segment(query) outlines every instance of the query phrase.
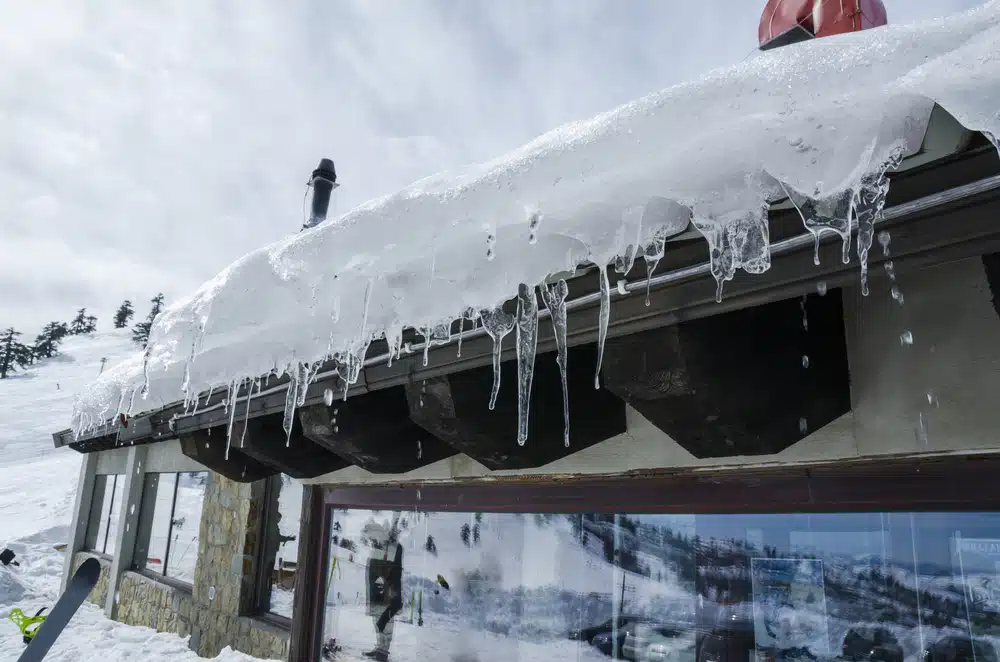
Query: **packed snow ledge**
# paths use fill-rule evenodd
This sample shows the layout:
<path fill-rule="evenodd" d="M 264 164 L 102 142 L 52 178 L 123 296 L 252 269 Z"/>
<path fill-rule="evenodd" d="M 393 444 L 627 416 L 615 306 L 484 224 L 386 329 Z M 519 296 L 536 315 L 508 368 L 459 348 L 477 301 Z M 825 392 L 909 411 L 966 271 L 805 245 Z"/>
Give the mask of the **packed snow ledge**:
<path fill-rule="evenodd" d="M 493 308 L 517 294 L 519 284 L 538 285 L 549 275 L 591 262 L 605 266 L 618 255 L 657 254 L 665 236 L 677 231 L 676 202 L 692 210 L 694 223 L 713 247 L 713 272 L 722 285 L 738 267 L 756 273 L 770 267 L 765 204 L 790 194 L 804 208 L 857 207 L 854 215 L 878 214 L 884 194 L 883 172 L 919 142 L 931 104 L 938 103 L 969 129 L 1000 137 L 1000 0 L 948 19 L 831 37 L 771 51 L 628 104 L 590 120 L 565 125 L 494 161 L 425 179 L 393 195 L 364 204 L 340 218 L 244 256 L 157 319 L 146 356 L 138 355 L 108 371 L 80 396 L 72 423 L 79 434 L 126 410 L 134 414 L 195 397 L 198 392 L 287 371 L 301 383 L 316 362 L 335 357 L 353 379 L 371 338 L 384 336 L 397 347 L 403 326 L 424 330 Z"/>

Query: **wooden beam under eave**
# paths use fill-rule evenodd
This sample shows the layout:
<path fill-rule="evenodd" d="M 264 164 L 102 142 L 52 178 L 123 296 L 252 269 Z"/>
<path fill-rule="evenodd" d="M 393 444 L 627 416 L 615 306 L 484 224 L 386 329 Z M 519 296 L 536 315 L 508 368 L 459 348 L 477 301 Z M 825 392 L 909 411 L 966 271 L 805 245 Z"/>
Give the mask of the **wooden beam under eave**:
<path fill-rule="evenodd" d="M 478 368 L 410 384 L 406 386 L 411 418 L 419 425 L 492 470 L 538 468 L 626 431 L 625 402 L 604 388 L 594 389 L 595 346 L 588 345 L 569 349 L 567 374 L 570 418 L 570 444 L 564 442 L 565 428 L 561 379 L 554 352 L 538 355 L 534 364 L 533 385 L 528 412 L 528 437 L 524 445 L 518 445 L 518 398 L 516 361 L 501 363 L 501 381 L 495 408 L 491 411 L 488 406 L 493 383 L 493 367 Z"/>
<path fill-rule="evenodd" d="M 277 470 L 263 464 L 243 453 L 237 448 L 230 447 L 227 452 L 226 430 L 222 428 L 211 428 L 180 435 L 181 450 L 183 454 L 213 471 L 237 482 L 248 483 L 277 474 Z"/>
<path fill-rule="evenodd" d="M 456 450 L 410 420 L 406 396 L 403 387 L 395 387 L 348 398 L 334 400 L 330 406 L 321 404 L 300 408 L 299 414 L 303 435 L 314 443 L 369 472 L 380 474 L 394 474 L 405 473 L 454 455 Z"/>
<path fill-rule="evenodd" d="M 233 434 L 233 444 L 240 452 L 262 464 L 268 466 L 296 479 L 312 478 L 350 466 L 348 461 L 303 436 L 301 425 L 296 416 L 290 436 L 283 429 L 283 414 L 275 414 L 251 419 L 245 422 L 239 421 L 234 423 Z"/>
<path fill-rule="evenodd" d="M 825 296 L 813 295 L 803 298 L 789 299 L 608 340 L 603 373 L 607 387 L 697 458 L 776 454 L 851 410 L 850 387 L 841 291 L 832 289 Z"/>

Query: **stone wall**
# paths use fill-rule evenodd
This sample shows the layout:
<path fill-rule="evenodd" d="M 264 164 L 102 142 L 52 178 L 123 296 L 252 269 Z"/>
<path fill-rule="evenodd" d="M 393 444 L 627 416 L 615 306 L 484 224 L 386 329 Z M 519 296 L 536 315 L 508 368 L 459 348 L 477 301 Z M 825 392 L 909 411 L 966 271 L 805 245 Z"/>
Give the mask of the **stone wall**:
<path fill-rule="evenodd" d="M 247 616 L 255 609 L 254 584 L 261 533 L 259 524 L 264 511 L 265 482 L 240 484 L 210 472 L 206 490 L 201 518 L 198 555 L 193 584 L 189 589 L 136 572 L 125 572 L 120 580 L 118 593 L 117 620 L 127 624 L 147 627 L 189 638 L 189 647 L 203 657 L 215 657 L 228 646 L 258 658 L 284 660 L 288 657 L 288 631 Z M 90 600 L 103 607 L 107 594 L 111 562 L 98 556 L 102 566 L 101 579 Z M 78 565 L 92 554 L 81 553 L 74 556 L 74 566 Z"/>
<path fill-rule="evenodd" d="M 202 656 L 213 657 L 226 645 L 256 657 L 280 660 L 287 659 L 288 635 L 268 625 L 245 617 L 228 615 L 210 606 L 199 604 L 188 591 L 159 582 L 138 573 L 128 572 L 123 576 L 120 591 L 119 620 L 127 624 L 148 627 L 161 632 L 173 632 L 182 637 L 190 637 L 190 647 Z"/>
<path fill-rule="evenodd" d="M 104 609 L 106 603 L 109 581 L 111 566 L 111 561 L 105 557 L 87 552 L 79 552 L 74 555 L 72 572 L 74 573 L 85 560 L 89 558 L 95 558 L 100 562 L 101 569 L 98 582 L 92 590 L 88 597 L 88 601 Z"/>

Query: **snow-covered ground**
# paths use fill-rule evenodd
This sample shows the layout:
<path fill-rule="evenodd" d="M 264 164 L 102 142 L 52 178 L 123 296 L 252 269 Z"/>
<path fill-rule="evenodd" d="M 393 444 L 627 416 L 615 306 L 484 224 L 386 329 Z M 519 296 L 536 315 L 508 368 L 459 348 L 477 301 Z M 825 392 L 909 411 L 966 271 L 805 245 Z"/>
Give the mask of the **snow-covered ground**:
<path fill-rule="evenodd" d="M 8 547 L 17 554 L 18 567 L 0 567 L 0 662 L 15 661 L 24 647 L 19 632 L 7 617 L 15 606 L 32 615 L 41 607 L 51 607 L 58 596 L 64 557 L 54 546 L 66 541 L 81 457 L 71 449 L 53 449 L 52 433 L 66 427 L 72 412 L 74 394 L 99 374 L 103 357 L 109 366 L 135 351 L 128 329 L 65 339 L 58 357 L 40 363 L 8 380 L 0 380 L 0 497 L 0 548 Z M 124 625 L 106 619 L 101 610 L 87 602 L 46 658 L 47 662 L 107 662 L 140 659 L 150 662 L 193 662 L 201 659 L 187 648 L 187 641 L 177 636 Z M 216 659 L 226 662 L 252 662 L 255 658 L 227 650 Z"/>

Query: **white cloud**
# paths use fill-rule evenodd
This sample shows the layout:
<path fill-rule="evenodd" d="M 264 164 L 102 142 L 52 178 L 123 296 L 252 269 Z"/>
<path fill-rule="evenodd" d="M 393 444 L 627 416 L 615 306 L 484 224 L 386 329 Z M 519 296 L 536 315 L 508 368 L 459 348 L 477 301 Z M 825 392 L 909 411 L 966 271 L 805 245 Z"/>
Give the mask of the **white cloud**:
<path fill-rule="evenodd" d="M 65 319 L 85 305 L 107 325 L 120 300 L 131 297 L 143 315 L 147 300 L 160 290 L 170 299 L 182 296 L 244 253 L 298 229 L 305 179 L 321 156 L 334 157 L 342 185 L 337 202 L 340 212 L 437 171 L 496 156 L 563 122 L 585 117 L 747 56 L 755 48 L 757 23 L 765 0 L 705 0 L 699 4 L 657 0 L 347 0 L 206 2 L 197 0 L 151 0 L 128 4 L 71 0 L 41 0 L 29 3 L 5 2 L 0 46 L 0 325 L 14 324 L 31 334 L 50 319 Z M 982 3 L 976 0 L 897 0 L 887 3 L 893 24 L 939 16 Z"/>

